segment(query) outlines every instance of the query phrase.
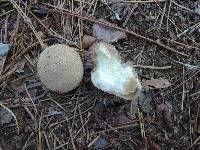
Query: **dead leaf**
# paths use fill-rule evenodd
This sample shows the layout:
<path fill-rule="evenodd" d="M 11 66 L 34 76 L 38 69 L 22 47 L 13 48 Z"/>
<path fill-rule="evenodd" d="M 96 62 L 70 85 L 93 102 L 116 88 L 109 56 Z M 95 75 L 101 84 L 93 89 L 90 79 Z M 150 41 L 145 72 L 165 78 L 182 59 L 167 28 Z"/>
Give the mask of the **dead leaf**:
<path fill-rule="evenodd" d="M 23 59 L 21 60 L 14 65 L 14 68 L 18 68 L 14 71 L 17 73 L 23 73 L 24 72 L 25 60 Z"/>
<path fill-rule="evenodd" d="M 85 35 L 83 36 L 82 47 L 84 49 L 88 49 L 96 40 L 93 36 Z"/>
<path fill-rule="evenodd" d="M 157 89 L 166 88 L 170 86 L 171 85 L 167 79 L 159 78 L 161 79 L 156 79 L 146 80 L 142 80 L 142 84 L 143 88 L 147 91 L 150 89 Z"/>
<path fill-rule="evenodd" d="M 122 113 L 120 113 L 116 114 L 113 118 L 113 122 L 114 121 L 112 124 L 112 126 L 117 126 L 126 124 L 132 121 L 132 120 L 129 119 L 126 115 Z"/>
<path fill-rule="evenodd" d="M 11 45 L 10 44 L 6 44 L 0 43 L 0 56 L 3 56 L 7 54 L 9 50 Z"/>
<path fill-rule="evenodd" d="M 141 92 L 138 99 L 138 104 L 140 108 L 143 112 L 148 113 L 152 110 L 151 101 L 152 103 L 152 93 L 150 91 L 146 92 L 145 91 L 141 91 Z"/>
<path fill-rule="evenodd" d="M 11 113 L 6 110 L 7 109 L 1 108 L 0 109 L 0 125 L 2 125 L 10 123 L 12 119 L 12 117 Z"/>
<path fill-rule="evenodd" d="M 113 42 L 117 42 L 117 41 L 126 37 L 126 33 L 115 29 L 111 29 L 111 28 L 96 24 L 94 24 L 93 27 L 93 36 L 97 38 L 98 40 L 102 40 L 104 42 L 109 42 L 107 43 Z M 106 20 L 100 19 L 100 21 L 104 21 Z"/>

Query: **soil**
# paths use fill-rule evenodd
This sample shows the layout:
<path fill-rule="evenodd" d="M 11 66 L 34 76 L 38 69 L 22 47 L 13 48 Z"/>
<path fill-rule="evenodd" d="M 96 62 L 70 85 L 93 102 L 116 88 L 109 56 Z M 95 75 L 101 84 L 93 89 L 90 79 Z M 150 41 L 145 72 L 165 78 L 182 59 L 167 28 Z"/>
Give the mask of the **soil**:
<path fill-rule="evenodd" d="M 151 0 L 144 2 L 118 0 L 114 1 L 100 0 L 78 0 L 64 1 L 60 0 L 10 1 L 0 1 L 0 15 L 1 43 L 11 45 L 9 51 L 0 55 L 0 150 L 51 149 L 59 150 L 66 149 L 80 150 L 89 149 L 118 149 L 122 150 L 143 149 L 161 150 L 174 149 L 190 149 L 195 150 L 200 149 L 200 33 L 200 0 Z M 94 36 L 92 28 L 94 24 L 114 30 L 119 30 L 126 33 L 126 37 L 109 41 L 114 45 L 125 62 L 132 63 L 144 88 L 143 89 L 132 112 L 131 102 L 107 93 L 95 88 L 90 79 L 90 75 L 93 65 L 91 59 L 88 55 L 88 48 L 82 49 L 84 46 L 82 40 L 84 35 Z M 67 93 L 59 93 L 48 90 L 42 83 L 37 74 L 37 63 L 40 53 L 48 46 L 61 43 L 77 48 L 84 63 L 84 77 L 79 87 Z M 86 45 L 90 45 L 91 39 Z"/>

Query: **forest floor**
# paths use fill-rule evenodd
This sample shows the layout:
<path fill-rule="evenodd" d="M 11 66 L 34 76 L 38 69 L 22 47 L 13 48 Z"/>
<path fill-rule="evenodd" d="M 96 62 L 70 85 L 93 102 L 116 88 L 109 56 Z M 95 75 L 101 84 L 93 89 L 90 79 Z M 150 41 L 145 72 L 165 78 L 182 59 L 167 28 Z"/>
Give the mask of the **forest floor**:
<path fill-rule="evenodd" d="M 68 149 L 78 150 L 89 149 L 117 149 L 121 150 L 144 149 L 160 150 L 175 149 L 200 149 L 200 28 L 200 0 L 157 0 L 139 1 L 135 0 L 129 1 L 123 0 L 17 0 L 2 0 L 0 4 L 0 97 L 0 150 L 51 149 L 57 150 Z M 125 62 L 131 62 L 135 68 L 143 87 L 140 95 L 137 100 L 138 104 L 134 114 L 130 110 L 131 102 L 97 89 L 90 80 L 90 73 L 92 68 L 86 55 L 91 42 L 88 38 L 96 38 L 114 45 Z M 78 88 L 68 93 L 59 93 L 48 90 L 42 83 L 37 74 L 37 61 L 44 47 L 60 43 L 67 44 L 79 50 L 84 63 L 84 77 Z M 94 25 L 98 25 L 98 29 L 94 32 Z M 125 36 L 118 35 L 119 31 Z M 97 35 L 101 33 L 101 39 Z"/>

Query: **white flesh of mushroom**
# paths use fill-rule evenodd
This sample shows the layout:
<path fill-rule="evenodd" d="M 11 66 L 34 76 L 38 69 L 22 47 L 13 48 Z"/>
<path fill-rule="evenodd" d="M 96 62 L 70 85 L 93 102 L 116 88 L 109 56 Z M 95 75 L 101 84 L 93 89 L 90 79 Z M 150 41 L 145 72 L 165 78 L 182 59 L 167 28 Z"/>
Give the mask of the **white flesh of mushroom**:
<path fill-rule="evenodd" d="M 126 99 L 132 100 L 139 94 L 141 87 L 140 81 L 138 80 L 136 72 L 134 70 L 130 65 L 123 63 L 114 46 L 110 45 L 106 43 L 100 42 L 95 46 L 96 58 L 95 57 L 96 66 L 92 72 L 91 75 L 91 79 L 93 84 L 98 88 L 104 91 Z"/>

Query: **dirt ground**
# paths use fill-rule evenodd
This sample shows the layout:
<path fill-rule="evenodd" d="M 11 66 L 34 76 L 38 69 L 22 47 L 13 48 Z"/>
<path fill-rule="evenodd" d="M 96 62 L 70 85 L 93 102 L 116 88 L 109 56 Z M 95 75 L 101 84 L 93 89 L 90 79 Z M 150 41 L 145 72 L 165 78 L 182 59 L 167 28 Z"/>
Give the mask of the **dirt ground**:
<path fill-rule="evenodd" d="M 0 2 L 0 44 L 9 44 L 9 50 L 4 52 L 4 48 L 0 45 L 0 150 L 23 150 L 27 149 L 50 150 L 74 149 L 81 150 L 105 149 L 134 150 L 141 149 L 150 150 L 187 149 L 196 150 L 200 149 L 200 30 L 200 0 L 150 0 L 146 1 L 104 0 L 14 0 L 8 1 L 4 0 Z M 91 83 L 90 74 L 94 66 L 88 54 L 88 47 L 95 41 L 89 40 L 89 36 L 95 40 L 107 42 L 115 46 L 124 62 L 128 62 L 133 65 L 142 84 L 143 88 L 137 100 L 138 105 L 134 108 L 134 112 L 130 111 L 131 101 L 109 94 L 98 89 Z M 59 93 L 48 90 L 39 79 L 37 72 L 37 62 L 40 54 L 46 46 L 62 43 L 78 49 L 84 64 L 84 76 L 82 81 L 76 89 L 67 93 Z M 99 28 L 94 36 L 94 25 L 98 25 Z M 121 38 L 118 31 L 126 35 Z M 102 37 L 97 36 L 102 31 Z"/>

